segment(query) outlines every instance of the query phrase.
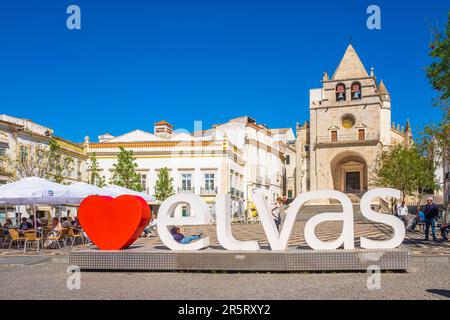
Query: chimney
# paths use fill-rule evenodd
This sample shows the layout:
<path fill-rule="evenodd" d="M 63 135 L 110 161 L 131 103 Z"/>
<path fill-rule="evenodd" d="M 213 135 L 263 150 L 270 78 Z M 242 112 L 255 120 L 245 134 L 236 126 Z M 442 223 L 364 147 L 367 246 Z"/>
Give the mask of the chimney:
<path fill-rule="evenodd" d="M 173 126 L 169 123 L 163 120 L 164 121 L 161 121 L 154 123 L 154 134 L 159 137 L 166 139 L 169 139 L 173 134 Z"/>

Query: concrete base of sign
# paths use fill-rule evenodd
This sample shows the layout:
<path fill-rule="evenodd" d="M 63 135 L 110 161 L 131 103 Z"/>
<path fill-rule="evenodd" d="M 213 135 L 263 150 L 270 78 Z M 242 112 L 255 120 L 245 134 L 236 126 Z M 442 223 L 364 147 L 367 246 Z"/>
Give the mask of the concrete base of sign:
<path fill-rule="evenodd" d="M 101 251 L 97 249 L 91 249 L 69 252 L 69 264 L 77 266 L 82 270 L 103 271 L 230 271 L 263 272 L 322 271 L 365 271 L 370 267 L 376 266 L 380 270 L 408 270 L 410 263 L 410 255 L 406 248 L 374 250 L 359 249 L 349 250 L 331 250 L 317 251 L 292 248 L 286 251 L 272 251 L 268 250 L 252 251 L 233 251 L 210 249 L 195 251 L 175 251 L 149 248 L 135 246 L 128 249 L 119 251 Z"/>

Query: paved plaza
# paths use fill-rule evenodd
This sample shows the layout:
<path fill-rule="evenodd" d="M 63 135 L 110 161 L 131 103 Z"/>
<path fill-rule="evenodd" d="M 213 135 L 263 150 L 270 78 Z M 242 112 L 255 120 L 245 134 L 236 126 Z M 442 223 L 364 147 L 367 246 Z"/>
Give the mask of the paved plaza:
<path fill-rule="evenodd" d="M 415 232 L 408 231 L 403 244 L 410 252 L 412 256 L 450 256 L 450 241 L 425 241 L 423 231 L 418 228 Z M 360 213 L 356 213 L 354 218 L 355 248 L 360 248 L 359 238 L 362 236 L 375 240 L 385 240 L 390 238 L 392 234 L 391 228 L 381 224 L 377 224 L 365 219 Z M 248 224 L 239 224 L 232 224 L 233 236 L 238 240 L 258 240 L 261 248 L 269 249 L 269 245 L 265 234 L 262 225 L 258 223 Z M 301 249 L 311 250 L 304 238 L 304 229 L 306 221 L 315 214 L 310 213 L 303 215 L 299 215 L 290 238 L 289 246 Z M 210 237 L 210 248 L 217 249 L 223 249 L 217 239 L 215 224 L 210 226 L 183 226 L 181 229 L 183 234 L 187 235 L 201 233 Z M 338 238 L 342 229 L 342 222 L 324 222 L 317 226 L 316 233 L 320 240 L 325 241 L 331 241 Z M 134 245 L 148 247 L 149 249 L 167 249 L 160 239 L 155 231 L 150 238 L 146 238 L 142 237 L 137 240 Z M 67 255 L 67 250 L 60 251 L 56 249 L 50 249 L 40 254 L 49 255 Z M 5 255 L 17 255 L 18 251 L 5 248 L 0 248 L 0 256 Z M 75 245 L 72 250 L 81 250 L 87 248 L 88 246 Z M 36 255 L 36 250 L 31 250 L 24 255 Z M 441 232 L 437 231 L 439 239 Z M 22 249 L 19 254 L 24 254 Z"/>
<path fill-rule="evenodd" d="M 0 289 L 2 296 L 8 299 L 171 299 L 179 300 L 192 299 L 450 299 L 450 242 L 442 242 L 424 241 L 422 232 L 407 232 L 404 244 L 411 252 L 411 266 L 407 272 L 383 272 L 380 276 L 380 288 L 371 290 L 367 288 L 369 274 L 365 272 L 289 273 L 167 272 L 81 272 L 81 290 L 68 290 L 66 284 L 68 277 L 68 250 L 47 250 L 44 254 L 36 255 L 36 251 L 30 251 L 25 254 L 16 250 L 0 249 L 0 278 L 3 284 Z M 359 239 L 361 235 L 374 239 L 382 240 L 390 237 L 391 230 L 387 227 L 367 221 L 361 215 L 355 215 L 355 246 L 359 247 Z M 239 240 L 258 240 L 263 248 L 269 247 L 262 226 L 258 224 L 236 224 L 232 226 L 233 234 Z M 327 222 L 319 225 L 316 231 L 319 238 L 325 241 L 335 239 L 340 233 L 343 224 L 336 222 Z M 305 223 L 311 215 L 305 215 L 297 220 L 290 242 L 290 246 L 308 249 L 303 233 Z M 215 226 L 192 226 L 183 228 L 183 232 L 187 234 L 201 232 L 211 237 L 211 247 L 219 250 Z M 166 249 L 155 233 L 151 238 L 140 238 L 134 245 L 157 249 Z M 71 250 L 80 250 L 87 247 L 78 245 Z M 8 281 L 8 279 L 21 279 L 21 281 Z"/>
<path fill-rule="evenodd" d="M 188 299 L 341 299 L 412 299 L 416 300 L 433 299 L 450 299 L 450 286 L 449 257 L 439 257 L 431 259 L 413 258 L 411 268 L 406 272 L 396 272 L 380 273 L 380 289 L 367 289 L 367 283 L 369 275 L 365 272 L 349 273 L 250 273 L 150 272 L 120 272 L 116 273 L 100 272 L 81 272 L 80 289 L 68 290 L 66 284 L 69 276 L 67 258 L 61 257 L 47 257 L 47 261 L 33 261 L 34 257 L 29 256 L 29 261 L 19 260 L 15 257 L 0 257 L 0 277 L 2 281 L 0 293 L 4 299 L 133 299 L 170 299 L 182 301 Z M 20 279 L 20 281 L 9 281 L 14 279 Z"/>

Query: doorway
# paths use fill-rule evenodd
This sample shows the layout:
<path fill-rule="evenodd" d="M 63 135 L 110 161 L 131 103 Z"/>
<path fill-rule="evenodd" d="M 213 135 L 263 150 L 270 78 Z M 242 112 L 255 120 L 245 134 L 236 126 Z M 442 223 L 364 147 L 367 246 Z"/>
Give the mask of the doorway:
<path fill-rule="evenodd" d="M 345 181 L 345 190 L 347 193 L 351 193 L 361 190 L 360 179 L 360 173 L 359 171 L 357 172 L 346 172 Z"/>

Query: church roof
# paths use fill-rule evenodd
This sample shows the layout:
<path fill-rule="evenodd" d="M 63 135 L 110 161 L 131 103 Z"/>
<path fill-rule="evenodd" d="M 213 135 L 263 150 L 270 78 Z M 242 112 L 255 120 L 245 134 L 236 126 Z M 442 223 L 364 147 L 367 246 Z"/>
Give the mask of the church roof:
<path fill-rule="evenodd" d="M 369 76 L 364 66 L 355 50 L 351 44 L 347 48 L 347 49 L 343 57 L 332 78 L 332 80 L 340 80 L 358 78 L 365 78 Z"/>

